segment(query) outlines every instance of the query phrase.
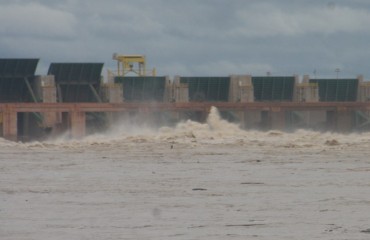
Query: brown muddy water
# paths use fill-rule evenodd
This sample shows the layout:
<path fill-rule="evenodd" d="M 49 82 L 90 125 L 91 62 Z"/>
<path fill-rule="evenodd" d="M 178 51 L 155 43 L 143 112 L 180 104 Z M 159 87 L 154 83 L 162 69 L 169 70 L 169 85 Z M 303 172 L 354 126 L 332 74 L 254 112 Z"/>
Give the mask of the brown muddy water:
<path fill-rule="evenodd" d="M 212 109 L 207 124 L 202 124 L 190 121 L 179 124 L 174 128 L 161 128 L 156 130 L 124 125 L 118 126 L 105 134 L 90 136 L 78 141 L 60 139 L 43 142 L 17 143 L 0 140 L 0 240 L 7 240 L 68 240 L 137 239 L 318 239 L 370 239 L 370 133 L 344 135 L 300 130 L 293 133 L 246 131 L 241 130 L 235 125 L 220 119 L 216 109 Z"/>

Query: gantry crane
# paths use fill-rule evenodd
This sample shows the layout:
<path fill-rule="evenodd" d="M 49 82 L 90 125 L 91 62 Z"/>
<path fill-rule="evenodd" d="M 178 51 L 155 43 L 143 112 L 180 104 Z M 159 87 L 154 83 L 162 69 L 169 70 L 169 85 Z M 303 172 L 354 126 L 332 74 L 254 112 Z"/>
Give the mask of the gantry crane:
<path fill-rule="evenodd" d="M 147 76 L 146 67 L 146 63 L 145 56 L 143 55 L 120 55 L 116 53 L 113 54 L 113 59 L 117 61 L 117 76 L 124 76 L 129 73 L 131 72 L 136 74 L 139 76 Z M 153 68 L 150 74 L 151 76 L 155 76 L 156 72 L 155 68 Z M 137 67 L 135 68 L 134 64 L 137 64 Z"/>

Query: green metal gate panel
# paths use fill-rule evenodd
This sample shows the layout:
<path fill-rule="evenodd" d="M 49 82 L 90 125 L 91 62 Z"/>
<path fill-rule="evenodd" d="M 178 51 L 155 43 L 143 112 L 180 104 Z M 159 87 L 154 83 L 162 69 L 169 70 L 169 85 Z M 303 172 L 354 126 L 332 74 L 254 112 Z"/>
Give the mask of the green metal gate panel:
<path fill-rule="evenodd" d="M 228 102 L 229 98 L 230 77 L 180 77 L 180 83 L 188 85 L 189 93 L 189 101 L 213 101 Z"/>
<path fill-rule="evenodd" d="M 0 102 L 33 102 L 31 94 L 26 83 L 26 79 L 32 85 L 34 78 L 35 72 L 39 59 L 0 59 Z"/>
<path fill-rule="evenodd" d="M 59 101 L 66 102 L 98 102 L 99 100 L 94 92 L 98 93 L 100 88 L 101 76 L 101 72 L 103 67 L 103 63 L 51 63 L 49 67 L 48 74 L 50 75 L 54 75 L 56 84 L 58 89 L 58 97 Z"/>
<path fill-rule="evenodd" d="M 0 102 L 4 103 L 5 102 L 33 102 L 33 100 L 29 90 L 25 82 L 24 78 L 17 78 L 1 77 L 0 75 Z M 33 77 L 30 81 L 30 82 L 32 86 L 32 83 Z"/>
<path fill-rule="evenodd" d="M 252 77 L 252 85 L 253 83 L 255 101 L 293 101 L 294 87 L 295 81 L 295 77 L 281 77 L 275 76 L 271 77 L 267 76 L 265 77 Z"/>
<path fill-rule="evenodd" d="M 319 97 L 320 101 L 325 102 L 342 102 L 355 101 L 357 100 L 358 84 L 358 79 L 310 79 L 310 83 L 317 83 L 319 90 Z"/>
<path fill-rule="evenodd" d="M 61 93 L 61 100 L 62 102 L 71 103 L 95 102 L 99 101 L 94 94 L 91 89 L 88 85 L 78 84 L 62 84 L 57 86 L 60 89 Z M 99 93 L 100 85 L 96 84 L 92 85 L 92 86 L 95 90 L 98 94 Z M 60 98 L 59 94 L 58 97 Z"/>
<path fill-rule="evenodd" d="M 122 77 L 115 77 L 114 82 L 117 83 L 121 83 L 123 86 L 123 93 L 124 101 L 131 102 L 142 101 L 146 102 L 147 101 L 152 101 L 163 102 L 165 90 L 166 81 L 166 77 L 162 76 L 163 77 L 144 76 L 146 77 L 140 76 L 136 77 L 130 76 L 126 76 Z"/>
<path fill-rule="evenodd" d="M 48 71 L 48 75 L 54 75 L 56 84 L 99 84 L 101 79 L 101 72 L 103 67 L 103 63 L 51 63 Z"/>
<path fill-rule="evenodd" d="M 0 76 L 7 77 L 19 77 L 21 78 L 33 76 L 35 75 L 35 72 L 39 59 L 0 59 Z"/>

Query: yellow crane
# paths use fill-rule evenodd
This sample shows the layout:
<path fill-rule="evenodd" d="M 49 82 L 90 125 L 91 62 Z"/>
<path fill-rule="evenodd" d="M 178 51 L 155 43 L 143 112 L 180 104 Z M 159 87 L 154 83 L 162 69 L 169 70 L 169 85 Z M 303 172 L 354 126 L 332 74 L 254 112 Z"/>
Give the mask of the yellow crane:
<path fill-rule="evenodd" d="M 138 75 L 139 76 L 147 76 L 146 67 L 146 63 L 145 56 L 143 55 L 120 55 L 116 53 L 113 54 L 113 59 L 117 61 L 117 76 L 124 76 L 129 73 L 132 72 Z M 150 75 L 155 77 L 156 73 L 156 69 L 154 67 L 151 71 Z M 134 65 L 136 64 L 137 66 Z"/>

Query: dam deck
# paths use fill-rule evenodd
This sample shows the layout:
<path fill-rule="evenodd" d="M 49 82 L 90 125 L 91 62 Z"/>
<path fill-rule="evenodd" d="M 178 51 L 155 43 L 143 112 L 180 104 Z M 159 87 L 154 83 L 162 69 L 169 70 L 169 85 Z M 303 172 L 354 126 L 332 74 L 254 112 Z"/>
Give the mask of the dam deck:
<path fill-rule="evenodd" d="M 148 103 L 142 102 L 144 103 L 0 103 L 0 111 L 3 112 L 110 112 L 133 111 L 208 111 L 212 106 L 216 107 L 220 110 L 236 110 L 245 111 L 252 110 L 275 111 L 288 111 L 327 110 L 340 111 L 355 110 L 359 110 L 363 111 L 370 110 L 370 102 L 250 102 L 242 103 L 220 102 L 199 102 L 177 103 Z"/>

